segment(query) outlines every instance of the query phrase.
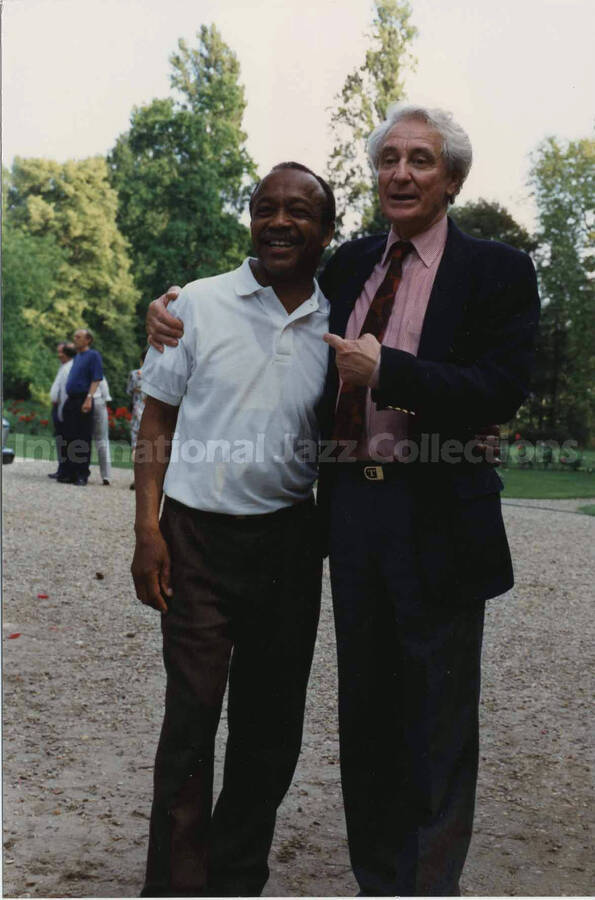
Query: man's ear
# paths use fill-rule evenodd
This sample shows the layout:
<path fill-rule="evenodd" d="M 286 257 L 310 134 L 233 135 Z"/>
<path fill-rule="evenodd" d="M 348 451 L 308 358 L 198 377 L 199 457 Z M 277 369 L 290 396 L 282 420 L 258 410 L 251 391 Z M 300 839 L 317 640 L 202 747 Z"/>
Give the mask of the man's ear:
<path fill-rule="evenodd" d="M 322 244 L 323 248 L 328 247 L 334 236 L 335 232 L 335 224 L 333 223 L 327 227 L 327 233 L 323 239 Z"/>
<path fill-rule="evenodd" d="M 447 198 L 447 206 L 454 203 L 456 197 L 461 189 L 461 184 L 459 178 L 453 178 L 449 184 L 447 188 L 446 196 Z"/>

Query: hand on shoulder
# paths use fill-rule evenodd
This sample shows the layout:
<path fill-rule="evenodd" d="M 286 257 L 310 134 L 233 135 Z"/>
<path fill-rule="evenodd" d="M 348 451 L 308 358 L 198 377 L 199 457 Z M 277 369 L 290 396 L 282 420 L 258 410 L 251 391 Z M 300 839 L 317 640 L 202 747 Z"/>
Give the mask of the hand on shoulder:
<path fill-rule="evenodd" d="M 146 316 L 146 329 L 148 337 L 148 343 L 162 354 L 165 346 L 176 347 L 184 332 L 184 326 L 180 319 L 170 314 L 167 309 L 169 303 L 176 301 L 182 289 L 177 285 L 171 287 L 163 294 L 149 304 Z"/>

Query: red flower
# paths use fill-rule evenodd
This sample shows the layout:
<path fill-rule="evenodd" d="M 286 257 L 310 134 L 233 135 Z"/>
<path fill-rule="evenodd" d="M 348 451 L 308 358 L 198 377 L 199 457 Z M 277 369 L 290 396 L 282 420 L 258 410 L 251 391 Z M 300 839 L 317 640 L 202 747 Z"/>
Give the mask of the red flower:
<path fill-rule="evenodd" d="M 520 441 L 521 439 L 521 435 L 520 433 L 516 433 L 515 436 L 515 441 Z"/>
<path fill-rule="evenodd" d="M 19 415 L 19 421 L 28 421 L 28 419 L 26 415 Z"/>
<path fill-rule="evenodd" d="M 40 419 L 40 424 L 44 426 L 47 426 L 49 422 L 49 420 L 45 419 Z"/>
<path fill-rule="evenodd" d="M 127 408 L 123 406 L 122 407 L 118 407 L 115 412 L 115 417 L 118 418 L 127 418 L 128 412 Z"/>

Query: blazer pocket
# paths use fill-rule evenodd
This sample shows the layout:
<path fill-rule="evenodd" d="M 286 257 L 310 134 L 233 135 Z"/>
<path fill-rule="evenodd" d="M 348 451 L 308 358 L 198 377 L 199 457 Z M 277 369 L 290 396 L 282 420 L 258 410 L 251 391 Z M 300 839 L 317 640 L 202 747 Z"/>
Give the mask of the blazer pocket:
<path fill-rule="evenodd" d="M 471 476 L 454 480 L 455 496 L 452 513 L 452 544 L 457 581 L 462 595 L 468 597 L 485 598 L 505 592 L 512 584 L 512 568 L 509 548 L 501 510 L 500 495 L 503 485 L 501 479 L 494 470 L 486 466 L 485 470 Z"/>
<path fill-rule="evenodd" d="M 455 471 L 456 467 L 452 466 L 452 485 L 456 497 L 461 500 L 470 500 L 492 494 L 499 494 L 504 486 L 502 480 L 493 467 L 483 463 L 466 465 L 463 470 Z"/>

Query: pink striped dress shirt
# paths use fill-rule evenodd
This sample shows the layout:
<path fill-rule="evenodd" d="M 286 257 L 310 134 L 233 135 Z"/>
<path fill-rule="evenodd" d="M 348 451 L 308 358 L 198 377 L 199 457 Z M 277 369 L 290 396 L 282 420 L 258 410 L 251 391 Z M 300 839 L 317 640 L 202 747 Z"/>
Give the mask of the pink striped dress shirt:
<path fill-rule="evenodd" d="M 383 345 L 417 355 L 424 320 L 436 273 L 442 257 L 447 237 L 447 218 L 445 216 L 427 230 L 410 239 L 415 249 L 405 258 L 401 280 L 383 341 Z M 377 410 L 368 390 L 366 404 L 366 436 L 359 444 L 356 453 L 357 458 L 389 462 L 406 458 L 409 452 L 407 447 L 409 415 L 392 410 Z M 348 321 L 345 337 L 350 340 L 358 338 L 369 307 L 388 270 L 387 255 L 391 246 L 400 239 L 396 231 L 390 230 L 384 254 L 366 282 Z"/>

